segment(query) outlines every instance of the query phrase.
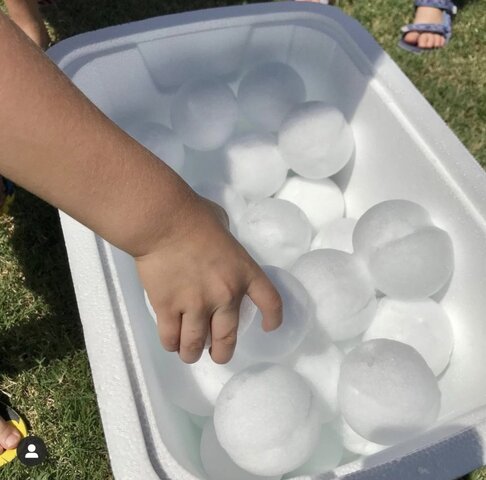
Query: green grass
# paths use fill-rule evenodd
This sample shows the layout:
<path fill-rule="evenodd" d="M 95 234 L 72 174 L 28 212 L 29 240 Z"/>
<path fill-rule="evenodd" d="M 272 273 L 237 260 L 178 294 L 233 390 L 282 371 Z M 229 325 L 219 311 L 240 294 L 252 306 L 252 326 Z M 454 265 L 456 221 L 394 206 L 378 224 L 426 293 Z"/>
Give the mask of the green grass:
<path fill-rule="evenodd" d="M 15 407 L 30 423 L 30 431 L 44 439 L 50 452 L 49 463 L 29 470 L 17 460 L 0 469 L 0 478 L 11 479 L 110 479 L 110 469 L 87 359 L 61 232 L 56 211 L 26 192 L 20 191 L 10 217 L 0 217 L 0 398 Z"/>
<path fill-rule="evenodd" d="M 404 71 L 480 163 L 486 167 L 486 3 L 479 0 L 455 2 L 462 5 L 453 27 L 453 39 L 445 49 L 421 55 L 414 55 L 400 49 L 396 46 L 399 27 L 410 20 L 411 0 L 348 0 L 342 2 L 344 9 L 359 20 L 374 36 Z"/>
<path fill-rule="evenodd" d="M 16 461 L 0 469 L 0 479 L 17 480 L 77 479 L 106 480 L 111 478 L 110 469 L 87 359 L 61 232 L 56 212 L 50 206 L 20 190 L 10 216 L 0 218 L 0 397 L 14 406 L 29 420 L 31 432 L 40 436 L 46 441 L 50 454 L 49 463 L 29 470 Z M 465 2 L 454 26 L 454 39 L 445 50 L 415 57 L 396 48 L 399 27 L 410 20 L 411 0 L 342 0 L 341 6 L 365 25 L 398 63 L 482 165 L 486 165 L 486 51 L 486 4 L 480 0 Z M 86 0 L 62 0 L 58 6 L 46 9 L 45 14 L 53 38 L 61 40 L 74 34 L 147 17 L 198 8 L 243 3 L 238 1 Z M 469 480 L 486 480 L 486 471 L 478 471 L 469 476 Z"/>

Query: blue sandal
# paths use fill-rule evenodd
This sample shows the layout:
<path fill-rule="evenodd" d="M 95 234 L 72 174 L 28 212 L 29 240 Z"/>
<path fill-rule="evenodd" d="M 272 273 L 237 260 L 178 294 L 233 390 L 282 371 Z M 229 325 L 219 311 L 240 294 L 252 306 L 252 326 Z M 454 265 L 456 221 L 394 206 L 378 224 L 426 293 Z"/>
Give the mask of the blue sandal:
<path fill-rule="evenodd" d="M 402 36 L 398 43 L 398 46 L 407 51 L 415 53 L 421 53 L 424 51 L 434 50 L 431 48 L 422 48 L 417 45 L 410 44 L 404 41 L 404 37 L 408 32 L 431 33 L 442 35 L 444 37 L 447 44 L 451 37 L 452 33 L 452 18 L 457 12 L 457 8 L 451 0 L 415 0 L 415 8 L 425 6 L 440 9 L 443 13 L 443 20 L 441 24 L 419 23 L 415 23 L 406 25 L 401 28 Z"/>

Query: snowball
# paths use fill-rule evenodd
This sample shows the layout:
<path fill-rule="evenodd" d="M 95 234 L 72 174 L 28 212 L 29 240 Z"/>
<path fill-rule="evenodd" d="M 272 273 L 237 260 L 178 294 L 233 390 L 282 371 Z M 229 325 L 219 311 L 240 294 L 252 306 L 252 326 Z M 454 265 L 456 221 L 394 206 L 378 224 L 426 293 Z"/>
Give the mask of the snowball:
<path fill-rule="evenodd" d="M 312 230 L 308 220 L 304 213 L 296 206 L 284 200 L 269 198 L 250 205 L 238 224 L 238 238 L 257 262 L 261 264 L 268 264 L 285 268 L 289 267 L 299 256 L 308 251 L 310 245 Z"/>
<path fill-rule="evenodd" d="M 368 265 L 377 288 L 388 296 L 404 299 L 417 299 L 431 296 L 444 286 L 451 276 L 454 266 L 452 242 L 447 232 L 434 226 L 427 211 L 418 204 L 405 200 L 390 200 L 376 205 L 368 210 L 358 221 L 353 234 L 353 243 L 355 252 L 364 258 Z"/>
<path fill-rule="evenodd" d="M 370 441 L 361 436 L 352 429 L 342 417 L 339 417 L 333 424 L 340 440 L 344 447 L 344 448 L 353 453 L 360 455 L 368 456 L 376 453 L 387 447 Z"/>
<path fill-rule="evenodd" d="M 342 219 L 345 207 L 343 194 L 337 185 L 331 179 L 312 180 L 297 176 L 289 178 L 275 196 L 277 198 L 289 201 L 295 204 L 305 213 L 313 228 L 317 231 L 333 220 Z"/>
<path fill-rule="evenodd" d="M 354 149 L 354 140 L 352 130 L 341 112 L 331 105 L 316 100 L 298 105 L 284 120 L 279 131 L 279 144 L 283 157 L 295 172 L 306 178 L 317 179 L 331 176 L 341 170 L 350 159 Z"/>
<path fill-rule="evenodd" d="M 324 426 L 321 431 L 321 434 L 317 445 L 311 457 L 307 462 L 297 469 L 289 473 L 286 477 L 292 477 L 308 475 L 316 475 L 325 473 L 337 467 L 341 461 L 343 454 L 343 448 L 342 443 L 336 432 L 328 426 Z"/>
<path fill-rule="evenodd" d="M 161 348 L 161 354 L 162 360 L 158 366 L 161 382 L 164 386 L 164 391 L 172 402 L 190 413 L 201 416 L 208 416 L 212 415 L 217 398 L 222 388 L 236 372 L 240 371 L 247 367 L 248 363 L 246 359 L 241 359 L 236 356 L 229 362 L 223 365 L 215 363 L 211 358 L 207 349 L 203 351 L 201 358 L 193 364 L 186 364 L 181 360 L 176 352 L 167 352 Z"/>
<path fill-rule="evenodd" d="M 340 218 L 323 225 L 314 238 L 311 244 L 311 250 L 322 249 L 335 249 L 347 252 L 348 253 L 353 253 L 352 237 L 354 228 L 356 224 L 357 220 L 350 218 Z"/>
<path fill-rule="evenodd" d="M 260 200 L 274 194 L 282 185 L 286 179 L 288 168 L 280 153 L 274 135 L 262 133 L 247 133 L 238 136 L 229 141 L 224 148 L 222 168 L 228 183 L 242 195 L 249 200 Z"/>
<path fill-rule="evenodd" d="M 305 378 L 313 390 L 316 399 L 320 408 L 322 421 L 324 423 L 328 422 L 334 418 L 338 412 L 338 408 L 337 390 L 341 363 L 344 357 L 343 353 L 340 350 L 315 328 L 307 338 L 303 342 L 295 354 L 295 359 L 293 363 L 294 370 Z"/>
<path fill-rule="evenodd" d="M 230 186 L 226 184 L 217 182 L 205 182 L 194 185 L 194 190 L 200 195 L 220 205 L 227 213 L 230 220 L 231 231 L 234 227 L 234 226 L 240 219 L 247 207 L 246 201 L 244 199 L 239 193 Z"/>
<path fill-rule="evenodd" d="M 302 377 L 290 369 L 281 365 L 267 364 L 254 365 L 236 375 L 226 384 L 217 400 L 214 415 L 214 424 L 218 440 L 231 458 L 238 466 L 257 475 L 279 475 L 297 468 L 310 458 L 318 442 L 321 429 L 319 410 L 310 388 Z"/>
<path fill-rule="evenodd" d="M 178 133 L 184 144 L 196 150 L 208 151 L 217 149 L 225 143 L 233 133 L 238 119 L 238 109 L 235 97 L 232 91 L 227 85 L 216 78 L 208 77 L 190 80 L 181 86 L 174 97 L 171 107 L 170 117 L 173 129 Z"/>
<path fill-rule="evenodd" d="M 338 387 L 338 397 L 343 417 L 352 429 L 368 440 L 385 445 L 391 445 L 411 437 L 428 428 L 436 421 L 439 412 L 441 395 L 436 378 L 421 355 L 413 348 L 402 343 L 386 339 L 378 339 L 365 342 L 354 349 L 346 356 L 341 366 L 341 372 Z"/>
<path fill-rule="evenodd" d="M 312 308 L 310 299 L 304 287 L 295 277 L 283 269 L 272 266 L 262 266 L 264 271 L 280 294 L 283 304 L 283 318 L 282 323 L 275 331 L 265 332 L 262 328 L 262 322 L 263 318 L 261 313 L 258 309 L 245 334 L 238 342 L 238 352 L 259 361 L 273 361 L 286 356 L 293 352 L 300 344 L 309 330 L 311 325 Z"/>
<path fill-rule="evenodd" d="M 217 438 L 212 417 L 205 422 L 203 430 L 200 447 L 200 455 L 203 466 L 210 480 L 279 480 L 281 475 L 265 477 L 254 475 L 242 469 L 234 463 L 226 452 L 221 446 Z"/>
<path fill-rule="evenodd" d="M 451 325 L 447 314 L 439 304 L 429 299 L 420 300 L 407 302 L 388 298 L 382 298 L 379 303 L 376 315 L 371 325 L 364 335 L 363 341 L 379 338 L 385 338 L 398 341 L 414 347 L 423 357 L 436 376 L 440 374 L 448 365 L 453 348 L 453 334 Z"/>
<path fill-rule="evenodd" d="M 331 249 L 323 249 L 309 252 L 298 259 L 290 270 L 302 283 L 307 290 L 315 305 L 317 321 L 334 342 L 344 340 L 357 336 L 367 329 L 371 322 L 376 309 L 376 299 L 371 279 L 364 263 L 358 258 L 347 253 Z"/>
<path fill-rule="evenodd" d="M 306 95 L 304 81 L 293 68 L 285 64 L 277 62 L 270 62 L 259 65 L 245 75 L 241 80 L 238 91 L 238 104 L 243 112 L 257 127 L 269 132 L 277 131 L 283 120 L 296 104 L 304 101 Z"/>

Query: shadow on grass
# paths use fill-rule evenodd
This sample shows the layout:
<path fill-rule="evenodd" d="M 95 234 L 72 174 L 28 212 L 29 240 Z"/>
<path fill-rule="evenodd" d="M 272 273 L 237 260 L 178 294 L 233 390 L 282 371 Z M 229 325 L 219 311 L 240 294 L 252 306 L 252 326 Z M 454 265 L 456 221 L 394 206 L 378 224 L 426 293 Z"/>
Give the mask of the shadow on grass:
<path fill-rule="evenodd" d="M 455 0 L 453 3 L 460 9 L 464 7 L 468 4 L 473 3 L 474 3 L 478 0 Z"/>
<path fill-rule="evenodd" d="M 252 0 L 248 1 L 234 0 L 206 0 L 172 1 L 150 0 L 110 0 L 66 0 L 42 9 L 43 15 L 55 31 L 58 41 L 85 32 L 115 25 L 157 16 L 178 13 L 186 11 L 218 7 L 265 2 L 265 0 Z"/>
<path fill-rule="evenodd" d="M 19 188 L 11 212 L 14 219 L 15 229 L 11 242 L 25 277 L 24 283 L 26 287 L 42 298 L 44 306 L 41 312 L 34 312 L 27 321 L 17 322 L 3 331 L 0 337 L 0 371 L 5 374 L 15 374 L 42 364 L 63 358 L 74 351 L 84 349 L 84 342 L 62 234 L 57 210 Z"/>

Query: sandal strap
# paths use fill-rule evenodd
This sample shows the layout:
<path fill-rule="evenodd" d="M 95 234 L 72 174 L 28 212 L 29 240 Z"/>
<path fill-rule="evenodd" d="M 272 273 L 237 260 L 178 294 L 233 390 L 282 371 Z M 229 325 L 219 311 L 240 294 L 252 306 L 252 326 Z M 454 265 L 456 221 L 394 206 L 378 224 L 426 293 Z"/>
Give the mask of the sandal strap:
<path fill-rule="evenodd" d="M 420 7 L 422 6 L 436 8 L 446 12 L 454 16 L 457 12 L 457 6 L 450 0 L 415 0 L 415 6 Z"/>
<path fill-rule="evenodd" d="M 451 30 L 449 25 L 442 24 L 420 23 L 410 24 L 406 25 L 401 28 L 401 32 L 404 34 L 410 32 L 428 33 L 432 33 L 439 34 L 447 38 L 451 34 Z"/>

